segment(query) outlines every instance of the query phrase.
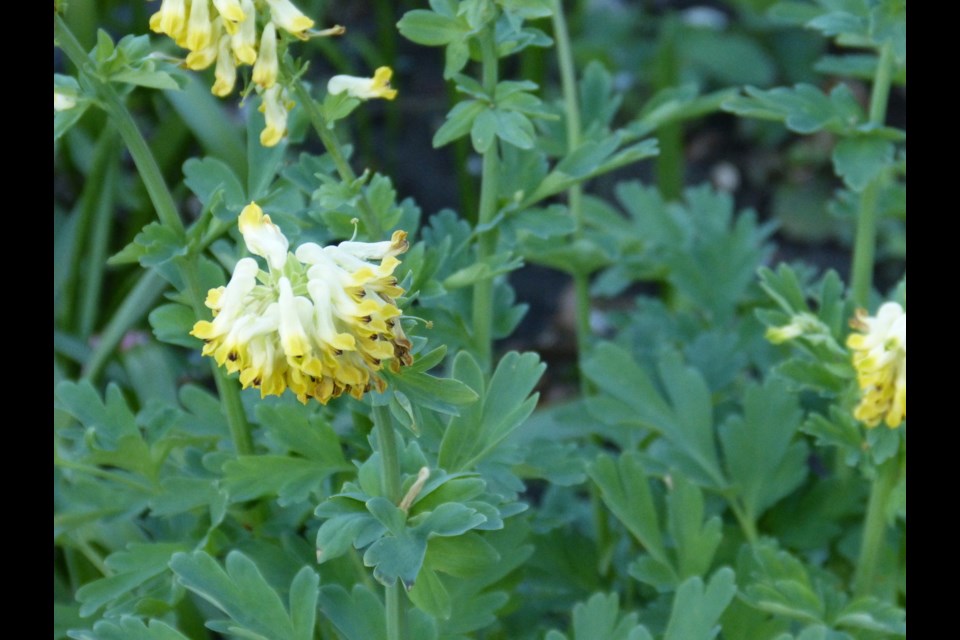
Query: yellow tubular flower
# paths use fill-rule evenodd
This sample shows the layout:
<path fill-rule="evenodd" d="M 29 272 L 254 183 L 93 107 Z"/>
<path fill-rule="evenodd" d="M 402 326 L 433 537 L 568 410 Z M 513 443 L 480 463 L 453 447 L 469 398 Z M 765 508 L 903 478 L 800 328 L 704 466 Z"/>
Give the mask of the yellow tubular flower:
<path fill-rule="evenodd" d="M 271 269 L 281 270 L 286 262 L 289 244 L 279 227 L 273 223 L 269 215 L 265 215 L 262 210 L 255 202 L 252 202 L 242 210 L 238 220 L 238 227 L 250 252 L 262 257 L 266 258 Z"/>
<path fill-rule="evenodd" d="M 236 66 L 230 44 L 232 38 L 228 35 L 224 35 L 220 40 L 215 71 L 215 82 L 211 90 L 213 94 L 219 97 L 224 97 L 230 94 L 233 90 L 236 80 Z"/>
<path fill-rule="evenodd" d="M 178 41 L 185 35 L 186 19 L 187 16 L 185 0 L 163 0 L 160 8 L 156 13 L 151 16 L 149 23 L 150 28 L 155 32 L 165 34 L 177 41 Z"/>
<path fill-rule="evenodd" d="M 253 69 L 252 79 L 254 83 L 265 89 L 273 87 L 276 83 L 279 70 L 276 28 L 272 21 L 265 26 L 261 36 L 259 51 Z"/>
<path fill-rule="evenodd" d="M 888 302 L 879 307 L 876 317 L 867 316 L 865 311 L 860 309 L 850 325 L 862 333 L 850 334 L 846 345 L 853 350 L 852 358 L 861 392 L 861 399 L 854 412 L 854 417 L 869 427 L 875 427 L 882 421 L 890 428 L 897 428 L 906 418 L 906 313 L 898 303 Z"/>
<path fill-rule="evenodd" d="M 392 274 L 399 262 L 395 256 L 407 249 L 406 233 L 396 231 L 391 241 L 376 243 L 345 242 L 338 246 L 322 247 L 312 243 L 302 244 L 292 256 L 286 253 L 288 241 L 255 202 L 244 209 L 238 222 L 249 252 L 267 259 L 269 272 L 262 272 L 253 257 L 239 260 L 227 285 L 209 291 L 206 304 L 213 311 L 214 319 L 197 321 L 190 334 L 206 341 L 202 353 L 213 358 L 230 373 L 237 372 L 242 387 L 260 388 L 261 396 L 280 395 L 289 388 L 304 404 L 312 398 L 324 403 L 345 393 L 359 399 L 370 389 L 384 390 L 386 382 L 377 374 L 386 365 L 395 371 L 412 363 L 411 346 L 400 325 L 402 313 L 392 296 L 404 294 Z M 274 258 L 282 252 L 285 259 L 280 263 Z"/>
<path fill-rule="evenodd" d="M 212 0 L 217 11 L 224 21 L 224 26 L 228 33 L 234 34 L 238 24 L 244 22 L 249 14 L 252 19 L 254 16 L 253 12 L 246 12 L 241 6 L 239 0 Z"/>
<path fill-rule="evenodd" d="M 255 9 L 252 0 L 241 0 L 241 8 L 247 18 L 241 22 L 236 32 L 231 35 L 231 44 L 234 55 L 241 64 L 253 65 L 257 59 L 256 38 L 256 28 Z"/>
<path fill-rule="evenodd" d="M 307 39 L 305 32 L 314 26 L 314 21 L 305 15 L 288 0 L 267 0 L 270 10 L 272 21 L 291 34 L 303 40 Z"/>
<path fill-rule="evenodd" d="M 222 19 L 218 17 L 211 24 L 211 37 L 207 45 L 203 48 L 198 50 L 192 51 L 187 55 L 185 63 L 187 67 L 193 70 L 202 70 L 207 68 L 217 60 L 219 53 L 219 48 L 220 36 L 222 32 Z"/>
<path fill-rule="evenodd" d="M 192 0 L 189 18 L 187 24 L 186 33 L 184 41 L 185 46 L 192 51 L 198 51 L 207 47 L 212 43 L 212 27 L 208 4 L 207 0 Z"/>
<path fill-rule="evenodd" d="M 349 96 L 363 100 L 374 98 L 382 98 L 393 101 L 397 94 L 397 90 L 391 88 L 389 83 L 393 72 L 388 66 L 378 68 L 372 78 L 365 78 L 346 75 L 335 75 L 328 82 L 328 93 L 336 95 L 346 92 Z"/>
<path fill-rule="evenodd" d="M 259 270 L 256 261 L 251 258 L 245 258 L 238 261 L 228 285 L 217 289 L 212 289 L 208 292 L 207 306 L 211 308 L 214 314 L 214 321 L 200 321 L 195 324 L 190 334 L 208 341 L 226 335 L 242 313 L 245 305 L 244 301 L 256 286 L 256 276 Z M 205 347 L 204 355 L 208 355 L 208 351 Z M 212 347 L 209 352 L 213 351 Z"/>
<path fill-rule="evenodd" d="M 260 110 L 265 115 L 265 127 L 260 136 L 260 143 L 266 147 L 274 147 L 287 133 L 287 116 L 288 108 L 287 101 L 280 86 L 275 86 L 263 92 Z"/>

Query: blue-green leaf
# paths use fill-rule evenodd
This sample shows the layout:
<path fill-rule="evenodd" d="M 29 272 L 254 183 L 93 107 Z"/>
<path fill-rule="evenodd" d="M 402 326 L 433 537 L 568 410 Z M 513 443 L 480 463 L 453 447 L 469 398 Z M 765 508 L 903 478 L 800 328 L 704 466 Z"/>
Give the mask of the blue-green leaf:
<path fill-rule="evenodd" d="M 841 140 L 836 146 L 832 155 L 835 170 L 849 188 L 856 192 L 861 192 L 869 183 L 880 175 L 894 160 L 894 144 L 888 140 L 873 136 L 855 136 Z"/>
<path fill-rule="evenodd" d="M 226 557 L 226 571 L 210 556 L 201 550 L 188 554 L 184 553 L 176 554 L 170 562 L 170 567 L 184 586 L 209 602 L 229 616 L 236 626 L 237 632 L 260 635 L 266 638 L 290 638 L 294 640 L 308 640 L 313 637 L 313 617 L 306 609 L 316 606 L 317 590 L 317 577 L 311 568 L 305 567 L 295 576 L 291 590 L 291 605 L 296 615 L 292 619 L 278 594 L 267 582 L 254 562 L 240 551 L 231 551 Z"/>
<path fill-rule="evenodd" d="M 732 569 L 725 567 L 716 572 L 705 585 L 701 577 L 691 577 L 678 587 L 674 600 L 672 612 L 663 640 L 711 640 L 717 636 L 721 628 L 717 623 L 736 593 L 735 575 Z"/>
<path fill-rule="evenodd" d="M 748 517 L 755 520 L 769 507 L 798 487 L 807 476 L 807 448 L 803 441 L 794 441 L 802 416 L 796 395 L 790 392 L 782 382 L 770 379 L 762 386 L 750 386 L 745 393 L 743 401 L 744 415 L 731 417 L 719 429 L 729 480 L 736 485 L 736 493 L 742 502 Z"/>
<path fill-rule="evenodd" d="M 92 630 L 70 631 L 70 637 L 79 640 L 189 640 L 189 638 L 160 620 L 151 620 L 146 625 L 141 619 L 130 616 L 123 616 L 115 621 L 100 621 L 95 624 Z"/>
<path fill-rule="evenodd" d="M 418 44 L 429 46 L 441 46 L 463 38 L 471 28 L 464 19 L 445 16 L 432 11 L 418 9 L 406 13 L 397 24 L 397 28 L 404 37 Z"/>
<path fill-rule="evenodd" d="M 451 419 L 441 443 L 438 462 L 439 466 L 450 471 L 469 470 L 493 451 L 505 439 L 524 422 L 536 406 L 538 395 L 529 395 L 545 369 L 536 354 L 510 352 L 501 359 L 488 385 L 485 384 L 478 364 L 467 352 L 460 352 L 454 362 L 453 375 L 463 381 L 465 385 L 480 397 L 481 401 L 464 409 L 460 415 Z"/>

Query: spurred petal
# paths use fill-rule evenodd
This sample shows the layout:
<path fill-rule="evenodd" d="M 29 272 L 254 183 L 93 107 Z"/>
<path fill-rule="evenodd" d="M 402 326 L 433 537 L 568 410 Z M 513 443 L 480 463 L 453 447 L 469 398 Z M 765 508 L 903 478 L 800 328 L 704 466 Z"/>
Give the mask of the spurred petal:
<path fill-rule="evenodd" d="M 254 201 L 244 208 L 239 217 L 239 228 L 249 251 L 266 259 L 272 269 L 282 269 L 286 261 L 289 243 L 278 226 L 273 223 L 268 215 L 264 214 L 262 210 Z"/>

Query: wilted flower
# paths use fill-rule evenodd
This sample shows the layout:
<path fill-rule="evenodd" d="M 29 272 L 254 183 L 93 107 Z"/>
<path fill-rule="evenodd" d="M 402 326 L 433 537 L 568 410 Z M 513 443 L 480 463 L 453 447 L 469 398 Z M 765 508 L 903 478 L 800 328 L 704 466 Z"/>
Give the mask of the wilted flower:
<path fill-rule="evenodd" d="M 849 335 L 846 345 L 854 351 L 852 357 L 861 393 L 861 399 L 854 412 L 854 417 L 869 427 L 876 427 L 882 420 L 890 429 L 899 426 L 906 417 L 906 313 L 898 303 L 888 302 L 880 307 L 875 317 L 867 316 L 866 311 L 860 309 L 851 321 L 851 326 L 861 332 Z"/>
<path fill-rule="evenodd" d="M 230 373 L 238 372 L 242 386 L 260 388 L 262 396 L 282 394 L 289 387 L 304 404 L 312 397 L 323 403 L 344 393 L 359 399 L 372 388 L 383 391 L 386 382 L 377 374 L 385 365 L 395 371 L 412 363 L 411 346 L 400 325 L 401 312 L 394 299 L 404 293 L 393 274 L 400 262 L 395 256 L 407 250 L 406 232 L 395 231 L 390 241 L 373 243 L 347 242 L 325 247 L 310 243 L 301 244 L 292 255 L 286 237 L 256 203 L 249 204 L 240 215 L 239 226 L 248 251 L 265 259 L 269 268 L 264 272 L 253 258 L 240 259 L 227 285 L 209 291 L 206 304 L 214 313 L 213 321 L 197 321 L 190 334 L 206 341 L 202 353 L 212 357 Z"/>
<path fill-rule="evenodd" d="M 397 90 L 391 88 L 389 83 L 393 72 L 389 67 L 383 66 L 377 69 L 372 78 L 367 78 L 344 75 L 333 76 L 328 82 L 328 93 L 335 95 L 346 92 L 349 96 L 363 100 L 374 98 L 382 98 L 393 101 L 397 94 Z"/>

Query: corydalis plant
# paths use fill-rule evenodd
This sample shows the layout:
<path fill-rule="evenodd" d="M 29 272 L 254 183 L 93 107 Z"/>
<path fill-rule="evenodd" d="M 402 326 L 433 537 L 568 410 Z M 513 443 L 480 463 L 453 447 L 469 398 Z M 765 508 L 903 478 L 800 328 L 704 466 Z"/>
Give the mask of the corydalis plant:
<path fill-rule="evenodd" d="M 401 327 L 402 312 L 395 299 L 404 293 L 393 274 L 400 262 L 395 256 L 409 248 L 405 231 L 395 231 L 390 241 L 373 243 L 349 241 L 325 248 L 313 243 L 302 244 L 291 254 L 287 238 L 255 202 L 241 212 L 238 225 L 250 252 L 265 259 L 269 269 L 263 272 L 254 258 L 239 259 L 228 284 L 209 291 L 205 304 L 214 311 L 213 321 L 198 320 L 190 334 L 206 341 L 202 354 L 212 357 L 230 373 L 239 372 L 242 386 L 260 388 L 261 396 L 280 395 L 289 387 L 303 404 L 313 398 L 323 403 L 344 393 L 359 399 L 372 388 L 382 391 L 386 384 L 376 373 L 385 365 L 395 371 L 412 363 L 411 346 Z"/>

